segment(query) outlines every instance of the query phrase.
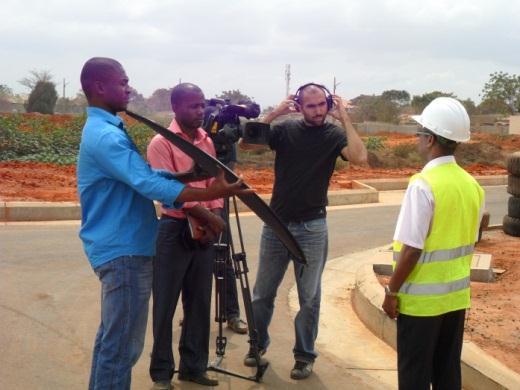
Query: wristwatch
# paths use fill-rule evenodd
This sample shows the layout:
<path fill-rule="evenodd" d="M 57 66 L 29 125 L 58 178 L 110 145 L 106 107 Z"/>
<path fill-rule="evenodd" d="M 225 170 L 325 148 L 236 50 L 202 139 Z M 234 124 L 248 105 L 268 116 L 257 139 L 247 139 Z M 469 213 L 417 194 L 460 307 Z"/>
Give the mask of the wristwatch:
<path fill-rule="evenodd" d="M 386 286 L 385 284 L 384 291 L 385 289 L 385 294 L 386 296 L 397 297 L 398 295 L 398 293 L 396 292 L 392 292 L 387 284 Z"/>

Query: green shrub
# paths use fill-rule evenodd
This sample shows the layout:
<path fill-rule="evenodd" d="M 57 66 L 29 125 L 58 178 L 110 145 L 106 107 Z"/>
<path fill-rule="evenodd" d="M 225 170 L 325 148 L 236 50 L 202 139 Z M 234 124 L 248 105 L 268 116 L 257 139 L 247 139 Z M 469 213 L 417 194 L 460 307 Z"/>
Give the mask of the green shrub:
<path fill-rule="evenodd" d="M 81 132 L 86 119 L 85 115 L 61 116 L 14 114 L 0 115 L 0 161 L 14 160 L 19 161 L 34 161 L 67 165 L 76 163 L 81 139 Z M 155 133 L 143 124 L 135 124 L 128 127 L 128 132 L 142 155 L 146 156 L 146 147 Z"/>
<path fill-rule="evenodd" d="M 0 116 L 0 160 L 35 161 L 62 164 L 72 164 L 76 162 L 81 134 L 81 128 L 84 122 L 84 116 L 68 117 L 53 117 L 45 115 L 33 115 L 16 114 Z"/>
<path fill-rule="evenodd" d="M 393 147 L 392 149 L 392 153 L 396 156 L 402 158 L 408 158 L 412 153 L 416 152 L 416 148 L 415 144 L 403 143 L 405 144 L 400 144 Z"/>
<path fill-rule="evenodd" d="M 370 136 L 365 140 L 365 145 L 367 150 L 372 151 L 379 150 L 384 148 L 384 141 L 387 139 L 384 137 L 374 136 Z"/>

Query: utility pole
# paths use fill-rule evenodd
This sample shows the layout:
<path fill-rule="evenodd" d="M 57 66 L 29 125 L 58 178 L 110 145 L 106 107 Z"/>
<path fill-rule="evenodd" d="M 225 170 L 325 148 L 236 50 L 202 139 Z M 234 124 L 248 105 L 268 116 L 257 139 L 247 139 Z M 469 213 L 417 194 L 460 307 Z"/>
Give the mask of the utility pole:
<path fill-rule="evenodd" d="M 286 92 L 285 96 L 289 96 L 290 90 L 290 81 L 291 77 L 290 64 L 286 64 L 285 70 L 286 88 Z"/>
<path fill-rule="evenodd" d="M 336 90 L 337 86 L 341 84 L 341 82 L 337 82 L 336 80 L 336 76 L 334 76 L 333 83 L 333 94 L 336 94 Z"/>
<path fill-rule="evenodd" d="M 66 96 L 65 89 L 66 91 L 66 86 L 70 83 L 66 82 L 66 80 L 67 79 L 63 78 L 63 91 L 62 96 L 64 100 Z"/>

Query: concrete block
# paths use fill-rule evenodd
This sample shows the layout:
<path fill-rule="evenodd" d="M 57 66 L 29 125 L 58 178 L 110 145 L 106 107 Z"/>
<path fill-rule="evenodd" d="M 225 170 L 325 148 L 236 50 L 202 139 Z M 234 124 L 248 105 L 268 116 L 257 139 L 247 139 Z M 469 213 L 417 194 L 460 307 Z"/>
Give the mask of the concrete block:
<path fill-rule="evenodd" d="M 486 254 L 474 253 L 471 264 L 471 273 L 470 277 L 471 281 L 486 282 L 490 282 L 494 281 L 494 274 L 491 263 L 492 263 L 492 254 Z"/>

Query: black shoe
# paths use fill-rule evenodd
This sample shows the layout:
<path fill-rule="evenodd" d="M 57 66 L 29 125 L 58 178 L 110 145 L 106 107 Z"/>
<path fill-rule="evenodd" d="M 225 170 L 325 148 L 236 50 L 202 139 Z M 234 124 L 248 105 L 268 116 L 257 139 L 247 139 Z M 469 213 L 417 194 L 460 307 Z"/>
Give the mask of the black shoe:
<path fill-rule="evenodd" d="M 190 381 L 201 385 L 208 386 L 218 386 L 219 382 L 216 380 L 208 378 L 206 373 L 196 374 L 197 375 L 179 373 L 177 378 L 181 381 Z"/>
<path fill-rule="evenodd" d="M 291 369 L 290 377 L 297 380 L 304 379 L 308 377 L 309 377 L 312 372 L 313 366 L 313 362 L 310 362 L 296 361 L 294 366 L 292 370 Z"/>
<path fill-rule="evenodd" d="M 245 322 L 238 317 L 233 317 L 228 320 L 227 325 L 232 331 L 238 334 L 246 334 L 248 330 L 247 325 Z"/>
<path fill-rule="evenodd" d="M 252 348 L 250 348 L 244 359 L 244 365 L 248 367 L 255 367 L 257 366 L 257 362 L 255 356 L 255 354 Z M 258 352 L 260 359 L 260 365 L 264 365 L 268 363 L 266 359 L 261 357 L 266 353 L 266 349 L 259 349 Z"/>

